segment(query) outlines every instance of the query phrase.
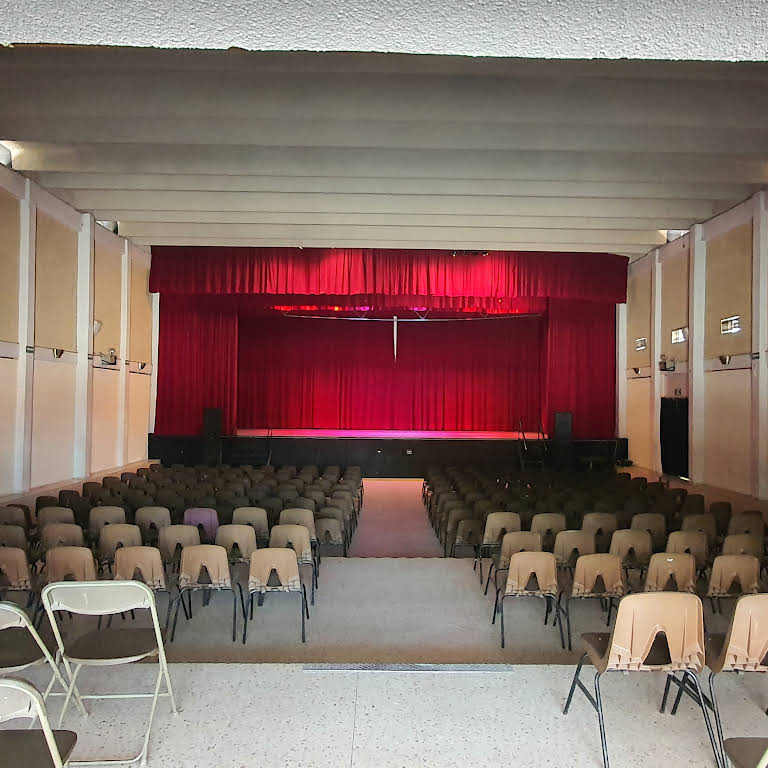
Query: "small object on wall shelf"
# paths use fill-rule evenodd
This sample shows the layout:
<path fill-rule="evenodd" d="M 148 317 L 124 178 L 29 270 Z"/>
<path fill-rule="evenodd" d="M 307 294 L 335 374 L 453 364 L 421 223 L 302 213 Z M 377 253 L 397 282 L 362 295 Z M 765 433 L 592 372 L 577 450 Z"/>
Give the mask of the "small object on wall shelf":
<path fill-rule="evenodd" d="M 671 333 L 671 343 L 674 344 L 683 343 L 687 341 L 688 337 L 688 327 L 680 327 L 682 328 L 673 329 Z"/>
<path fill-rule="evenodd" d="M 732 356 L 730 355 L 719 355 L 719 360 L 722 365 L 728 365 L 731 361 Z"/>
<path fill-rule="evenodd" d="M 675 360 L 671 358 L 669 359 L 663 354 L 662 354 L 658 363 L 660 371 L 675 371 Z"/>
<path fill-rule="evenodd" d="M 633 369 L 632 369 L 635 374 L 635 375 L 639 375 L 640 371 L 640 368 L 638 367 L 633 367 Z"/>
<path fill-rule="evenodd" d="M 52 351 L 54 358 L 58 359 L 62 358 L 64 351 L 63 349 L 57 348 L 53 348 Z"/>
<path fill-rule="evenodd" d="M 635 351 L 644 351 L 647 347 L 647 338 L 639 338 L 635 340 Z"/>
<path fill-rule="evenodd" d="M 101 355 L 102 363 L 110 365 L 116 365 L 117 363 L 116 351 L 114 348 L 110 348 L 106 355 L 102 352 Z"/>
<path fill-rule="evenodd" d="M 740 316 L 738 315 L 728 317 L 720 319 L 720 331 L 722 335 L 739 333 L 741 331 L 740 320 Z"/>

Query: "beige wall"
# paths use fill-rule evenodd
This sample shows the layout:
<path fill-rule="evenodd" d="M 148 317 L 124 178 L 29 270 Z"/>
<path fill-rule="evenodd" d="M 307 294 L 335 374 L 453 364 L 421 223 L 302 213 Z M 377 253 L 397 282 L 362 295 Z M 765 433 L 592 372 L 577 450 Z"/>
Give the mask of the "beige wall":
<path fill-rule="evenodd" d="M 135 373 L 128 373 L 128 404 L 126 462 L 138 461 L 147 457 L 147 442 L 151 389 L 150 375 Z"/>
<path fill-rule="evenodd" d="M 35 314 L 35 346 L 76 351 L 76 304 L 78 236 L 76 232 L 38 209 L 36 224 Z"/>
<path fill-rule="evenodd" d="M 661 317 L 661 346 L 659 354 L 664 354 L 669 359 L 673 359 L 677 362 L 688 361 L 688 341 L 672 345 L 671 338 L 672 330 L 688 326 L 689 305 L 688 301 L 689 287 L 689 261 L 687 243 L 682 243 L 678 240 L 666 247 L 661 263 L 662 276 Z"/>
<path fill-rule="evenodd" d="M 0 341 L 18 342 L 18 323 L 19 315 L 18 292 L 19 269 L 20 227 L 20 202 L 15 196 L 0 187 Z"/>
<path fill-rule="evenodd" d="M 13 480 L 15 441 L 15 424 L 17 359 L 0 358 L 0 495 L 10 492 L 13 488 Z"/>
<path fill-rule="evenodd" d="M 751 369 L 739 369 L 710 372 L 705 374 L 705 408 L 706 418 L 705 441 L 705 484 L 728 489 L 747 494 L 751 493 Z"/>
<path fill-rule="evenodd" d="M 129 350 L 128 359 L 134 362 L 151 362 L 152 344 L 152 306 L 151 297 L 148 291 L 149 269 L 141 264 L 131 263 L 130 334 Z"/>
<path fill-rule="evenodd" d="M 710 360 L 722 355 L 750 354 L 751 350 L 752 300 L 752 223 L 749 222 L 711 240 L 707 243 L 706 272 L 705 339 L 704 359 Z M 741 332 L 736 334 L 720 334 L 720 319 L 740 314 Z"/>
<path fill-rule="evenodd" d="M 110 348 L 115 349 L 118 357 L 124 358 L 124 351 L 120 349 L 121 327 L 121 305 L 122 261 L 123 249 L 119 246 L 123 241 L 118 241 L 113 245 L 107 245 L 97 237 L 94 252 L 94 305 L 93 316 L 103 324 L 100 332 L 94 336 L 94 353 L 106 355 Z"/>
<path fill-rule="evenodd" d="M 644 468 L 653 468 L 653 426 L 651 422 L 651 378 L 646 378 L 627 379 L 627 409 L 626 418 L 629 458 L 638 466 Z"/>
<path fill-rule="evenodd" d="M 646 264 L 630 265 L 628 276 L 627 297 L 627 368 L 651 366 L 650 351 L 651 325 L 651 273 Z M 648 338 L 648 344 L 646 349 L 642 351 L 635 351 L 635 341 L 639 338 Z"/>
<path fill-rule="evenodd" d="M 118 428 L 120 413 L 120 371 L 112 368 L 94 368 L 92 384 L 91 459 L 91 471 L 96 472 L 113 468 L 119 464 L 118 442 L 120 437 Z"/>

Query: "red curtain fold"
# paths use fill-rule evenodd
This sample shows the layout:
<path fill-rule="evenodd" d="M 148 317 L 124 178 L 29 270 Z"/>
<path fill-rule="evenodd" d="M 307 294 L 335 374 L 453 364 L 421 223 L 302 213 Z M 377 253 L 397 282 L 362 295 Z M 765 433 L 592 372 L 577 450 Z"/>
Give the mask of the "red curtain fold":
<path fill-rule="evenodd" d="M 615 436 L 616 411 L 615 324 L 615 305 L 583 301 L 551 300 L 549 304 L 545 345 L 546 353 L 542 409 L 544 428 L 550 435 L 553 431 L 554 411 L 569 411 L 573 412 L 573 436 L 577 439 L 605 439 Z"/>
<path fill-rule="evenodd" d="M 456 252 L 436 250 L 204 247 L 157 246 L 153 248 L 150 290 L 159 293 L 213 294 L 332 295 L 379 297 L 392 296 L 415 296 L 461 297 L 469 301 L 525 297 L 542 298 L 565 298 L 618 303 L 626 301 L 627 258 L 608 253 L 490 252 Z"/>
<path fill-rule="evenodd" d="M 238 320 L 236 309 L 216 308 L 210 309 L 192 304 L 183 297 L 163 296 L 160 300 L 160 315 L 158 349 L 158 377 L 155 433 L 165 435 L 196 435 L 201 433 L 204 408 L 221 408 L 224 434 L 233 434 L 237 426 Z"/>
<path fill-rule="evenodd" d="M 238 427 L 436 430 L 513 430 L 522 418 L 525 429 L 535 429 L 539 418 L 543 319 L 527 317 L 489 321 L 460 321 L 398 324 L 398 358 L 394 360 L 392 323 L 288 318 L 271 319 L 241 319 L 239 350 Z"/>

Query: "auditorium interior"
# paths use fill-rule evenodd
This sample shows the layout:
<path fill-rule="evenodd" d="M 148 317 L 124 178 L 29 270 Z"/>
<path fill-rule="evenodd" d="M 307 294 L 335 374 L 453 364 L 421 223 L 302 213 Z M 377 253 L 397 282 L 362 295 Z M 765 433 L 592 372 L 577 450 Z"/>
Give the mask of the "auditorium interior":
<path fill-rule="evenodd" d="M 174 50 L 29 44 L 0 48 L 0 613 L 0 765 L 285 766 L 586 766 L 684 765 L 746 768 L 768 765 L 768 595 L 768 64 L 764 62 L 557 59 L 333 51 Z"/>

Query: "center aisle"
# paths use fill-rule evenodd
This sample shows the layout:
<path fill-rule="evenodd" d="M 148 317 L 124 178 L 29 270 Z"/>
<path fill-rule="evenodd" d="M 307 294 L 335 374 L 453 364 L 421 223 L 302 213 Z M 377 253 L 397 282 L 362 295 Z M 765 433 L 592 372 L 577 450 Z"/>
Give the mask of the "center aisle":
<path fill-rule="evenodd" d="M 442 557 L 442 549 L 429 523 L 421 497 L 422 479 L 364 479 L 365 492 L 363 512 L 353 538 L 349 554 L 353 557 Z"/>

